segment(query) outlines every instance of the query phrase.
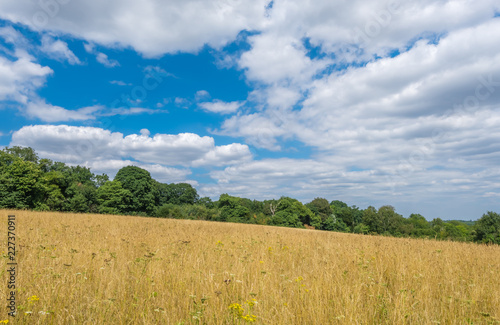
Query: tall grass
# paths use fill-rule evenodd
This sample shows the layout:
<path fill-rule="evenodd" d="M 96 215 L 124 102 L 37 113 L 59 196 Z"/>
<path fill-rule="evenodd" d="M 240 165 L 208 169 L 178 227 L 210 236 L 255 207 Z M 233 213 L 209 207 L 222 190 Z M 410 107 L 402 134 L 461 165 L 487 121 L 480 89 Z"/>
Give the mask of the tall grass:
<path fill-rule="evenodd" d="M 7 214 L 15 214 L 19 270 L 17 281 L 19 290 L 17 294 L 18 316 L 9 320 L 16 324 L 242 324 L 253 322 L 257 324 L 500 324 L 500 247 L 464 243 L 378 237 L 253 225 L 117 216 L 10 211 L 1 210 L 0 239 L 7 243 Z M 4 244 L 2 263 L 1 299 L 7 296 L 7 250 Z M 8 319 L 5 300 L 1 308 L 0 320 Z"/>

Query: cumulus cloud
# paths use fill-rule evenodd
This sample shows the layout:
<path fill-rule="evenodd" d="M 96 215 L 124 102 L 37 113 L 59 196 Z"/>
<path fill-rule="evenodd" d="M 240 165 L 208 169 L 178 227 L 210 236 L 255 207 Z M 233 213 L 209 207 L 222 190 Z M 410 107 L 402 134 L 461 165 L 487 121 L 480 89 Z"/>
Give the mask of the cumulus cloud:
<path fill-rule="evenodd" d="M 5 58 L 0 56 L 0 100 L 14 100 L 22 103 L 26 103 L 29 97 L 33 96 L 34 91 L 44 85 L 47 76 L 54 72 L 48 67 L 41 66 L 41 65 L 32 61 L 30 56 L 21 54 L 15 61 L 11 61 Z"/>
<path fill-rule="evenodd" d="M 13 44 L 14 48 L 11 52 L 12 60 L 0 55 L 0 100 L 11 100 L 26 104 L 29 98 L 33 97 L 36 90 L 45 84 L 46 78 L 54 72 L 48 67 L 36 63 L 35 58 L 28 53 L 25 48 L 29 45 L 27 41 L 22 34 L 10 27 L 0 28 L 0 36 L 7 42 Z"/>
<path fill-rule="evenodd" d="M 62 4 L 57 3 L 54 8 L 41 8 L 38 3 L 27 0 L 0 3 L 0 17 L 16 22 L 25 24 L 36 30 L 47 30 L 67 34 L 106 46 L 121 47 L 131 47 L 149 57 L 181 51 L 196 52 L 206 44 L 219 48 L 235 37 L 242 29 L 254 30 L 263 24 L 265 10 L 268 0 L 245 1 L 229 0 L 206 1 L 202 0 L 175 1 L 146 0 L 141 2 L 116 0 L 104 2 L 95 0 L 81 2 L 73 1 Z M 41 19 L 36 20 L 34 16 Z"/>
<path fill-rule="evenodd" d="M 224 146 L 216 146 L 212 137 L 198 135 L 191 133 L 183 133 L 175 135 L 169 134 L 156 134 L 152 137 L 145 130 L 139 134 L 132 134 L 125 136 L 121 133 L 93 127 L 81 127 L 62 125 L 35 125 L 24 127 L 13 133 L 11 145 L 29 146 L 35 149 L 42 156 L 57 160 L 74 163 L 106 160 L 133 159 L 141 163 L 156 164 L 167 166 L 210 166 L 232 164 L 250 159 L 251 155 L 248 146 L 239 144 L 232 144 Z"/>

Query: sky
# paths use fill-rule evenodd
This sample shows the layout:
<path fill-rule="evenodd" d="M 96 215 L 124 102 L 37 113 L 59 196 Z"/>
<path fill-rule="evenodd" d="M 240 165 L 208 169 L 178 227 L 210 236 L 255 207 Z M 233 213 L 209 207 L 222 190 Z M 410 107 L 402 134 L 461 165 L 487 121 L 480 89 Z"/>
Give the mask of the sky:
<path fill-rule="evenodd" d="M 317 197 L 342 201 L 360 207 L 391 205 L 404 217 L 417 212 L 428 218 L 475 220 L 488 211 L 500 211 L 500 3 L 496 0 L 403 0 L 397 1 L 339 0 L 177 0 L 85 0 L 22 0 L 14 1 L 0 0 L 0 146 L 30 146 L 42 157 L 91 168 L 95 174 L 106 173 L 112 178 L 123 166 L 136 165 L 149 171 L 154 179 L 166 183 L 188 182 L 202 195 L 216 200 L 223 193 L 260 200 L 290 196 L 306 203 Z"/>

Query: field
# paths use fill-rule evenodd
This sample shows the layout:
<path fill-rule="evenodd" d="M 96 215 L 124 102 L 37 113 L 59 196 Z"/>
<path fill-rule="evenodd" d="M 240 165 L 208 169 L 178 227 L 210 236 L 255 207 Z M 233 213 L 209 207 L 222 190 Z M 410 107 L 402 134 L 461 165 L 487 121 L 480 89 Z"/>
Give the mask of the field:
<path fill-rule="evenodd" d="M 7 238 L 7 214 L 15 214 L 18 270 L 16 300 L 19 315 L 9 323 L 17 324 L 339 324 L 500 324 L 500 247 L 451 242 L 366 236 L 308 230 L 238 224 L 117 216 L 30 212 L 1 210 L 2 272 L 0 321 L 8 318 L 6 305 L 8 273 Z"/>

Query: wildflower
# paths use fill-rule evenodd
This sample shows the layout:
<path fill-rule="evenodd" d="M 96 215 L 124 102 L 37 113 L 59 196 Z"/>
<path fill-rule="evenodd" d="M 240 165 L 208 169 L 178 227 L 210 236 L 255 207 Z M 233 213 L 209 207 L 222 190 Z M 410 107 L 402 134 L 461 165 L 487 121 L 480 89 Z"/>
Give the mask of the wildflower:
<path fill-rule="evenodd" d="M 6 320 L 4 320 L 0 321 L 0 323 L 6 324 L 10 322 L 9 321 L 8 319 Z"/>
<path fill-rule="evenodd" d="M 248 314 L 249 315 L 241 316 L 240 318 L 248 322 L 255 322 L 257 318 L 257 316 Z"/>
<path fill-rule="evenodd" d="M 254 299 L 248 300 L 246 303 L 250 306 L 248 307 L 253 307 L 254 305 L 258 303 L 257 300 L 253 298 Z"/>
<path fill-rule="evenodd" d="M 263 264 L 265 262 L 261 260 L 260 263 L 261 264 Z"/>
<path fill-rule="evenodd" d="M 31 303 L 35 303 L 33 302 L 40 300 L 38 299 L 40 298 L 35 295 L 31 296 L 29 299 L 28 297 L 28 301 Z"/>
<path fill-rule="evenodd" d="M 240 317 L 243 315 L 244 310 L 241 305 L 237 303 L 234 303 L 230 305 L 229 306 L 228 308 L 237 316 Z"/>
<path fill-rule="evenodd" d="M 302 278 L 304 277 L 300 276 L 294 281 L 299 282 L 300 282 L 304 279 Z"/>
<path fill-rule="evenodd" d="M 216 245 L 219 246 L 224 246 L 224 245 L 220 240 L 218 241 L 217 241 Z"/>

